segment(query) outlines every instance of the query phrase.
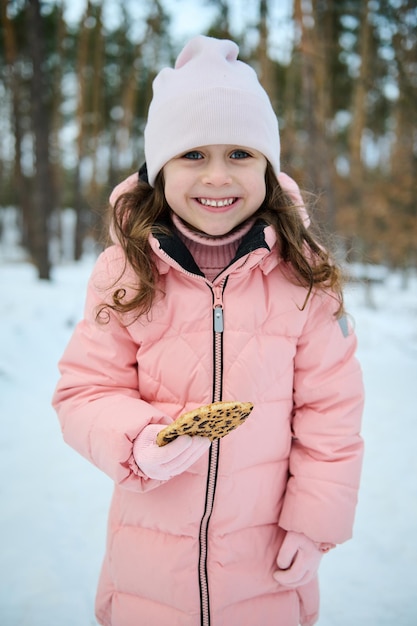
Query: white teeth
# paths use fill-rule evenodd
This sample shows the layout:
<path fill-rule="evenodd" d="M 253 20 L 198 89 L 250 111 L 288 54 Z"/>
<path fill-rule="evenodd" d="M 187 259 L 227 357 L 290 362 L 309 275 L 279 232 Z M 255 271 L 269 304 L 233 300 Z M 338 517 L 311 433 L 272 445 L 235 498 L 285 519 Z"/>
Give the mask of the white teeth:
<path fill-rule="evenodd" d="M 231 205 L 234 201 L 234 198 L 230 198 L 222 200 L 217 201 L 212 199 L 203 198 L 199 198 L 199 202 L 204 205 L 218 208 Z"/>

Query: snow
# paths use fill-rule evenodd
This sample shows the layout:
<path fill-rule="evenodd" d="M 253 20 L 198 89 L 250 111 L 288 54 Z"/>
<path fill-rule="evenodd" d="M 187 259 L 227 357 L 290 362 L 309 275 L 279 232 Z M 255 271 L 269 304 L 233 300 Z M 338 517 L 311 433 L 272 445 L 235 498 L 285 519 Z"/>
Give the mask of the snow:
<path fill-rule="evenodd" d="M 112 489 L 111 481 L 63 443 L 57 419 L 50 405 L 50 399 L 58 377 L 56 364 L 82 312 L 85 287 L 95 258 L 89 257 L 76 264 L 68 264 L 55 268 L 52 282 L 38 282 L 34 267 L 22 261 L 0 263 L 1 302 L 0 353 L 0 484 L 2 504 L 0 515 L 1 550 L 0 621 L 1 626 L 94 626 L 94 594 L 104 549 L 107 510 Z M 353 540 L 337 548 L 323 558 L 321 569 L 322 608 L 318 626 L 415 626 L 417 622 L 417 414 L 414 401 L 417 381 L 417 275 L 410 276 L 407 288 L 398 274 L 385 271 L 371 288 L 372 299 L 360 284 L 350 287 L 347 294 L 348 307 L 354 319 L 359 340 L 358 356 L 363 366 L 367 395 L 363 432 L 367 444 L 362 484 Z"/>

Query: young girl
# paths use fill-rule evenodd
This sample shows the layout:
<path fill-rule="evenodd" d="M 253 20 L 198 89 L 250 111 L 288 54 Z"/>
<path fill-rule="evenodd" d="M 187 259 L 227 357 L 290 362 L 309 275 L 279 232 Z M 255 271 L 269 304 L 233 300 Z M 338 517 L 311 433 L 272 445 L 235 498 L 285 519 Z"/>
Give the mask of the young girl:
<path fill-rule="evenodd" d="M 109 520 L 107 549 L 97 594 L 96 617 L 104 626 L 290 626 L 315 624 L 318 613 L 317 571 L 323 552 L 351 537 L 363 448 L 359 433 L 363 396 L 360 368 L 354 356 L 356 340 L 344 314 L 339 270 L 310 231 L 297 185 L 280 171 L 280 147 L 277 121 L 268 98 L 250 67 L 237 60 L 238 48 L 233 42 L 199 36 L 188 42 L 173 68 L 164 68 L 156 78 L 145 134 L 146 167 L 123 183 L 111 195 L 114 211 L 111 231 L 114 242 L 99 258 L 89 283 L 84 320 L 79 323 L 60 363 L 61 376 L 54 399 L 66 442 L 110 476 L 115 485 Z M 247 421 L 219 441 L 183 435 L 162 448 L 155 443 L 158 432 L 186 411 L 220 400 L 253 402 L 254 409 Z"/>

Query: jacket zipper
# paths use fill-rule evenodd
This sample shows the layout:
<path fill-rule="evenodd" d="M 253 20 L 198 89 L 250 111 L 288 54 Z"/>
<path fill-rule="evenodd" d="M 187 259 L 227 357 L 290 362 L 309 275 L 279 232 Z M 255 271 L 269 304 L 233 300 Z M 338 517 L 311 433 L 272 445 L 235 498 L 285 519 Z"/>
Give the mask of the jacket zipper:
<path fill-rule="evenodd" d="M 204 513 L 201 520 L 199 535 L 199 579 L 201 610 L 201 626 L 211 626 L 207 565 L 208 547 L 208 526 L 213 509 L 216 486 L 220 445 L 220 440 L 216 439 L 211 445 L 209 455 L 209 462 Z M 220 401 L 222 397 L 223 353 L 223 334 L 224 326 L 223 303 L 223 293 L 229 276 L 224 277 L 218 285 L 212 285 L 205 277 L 196 275 L 183 268 L 180 264 L 176 263 L 179 270 L 192 277 L 204 281 L 211 290 L 213 295 L 213 361 L 214 365 L 212 402 Z M 162 249 L 162 253 L 168 258 L 172 258 Z"/>
<path fill-rule="evenodd" d="M 205 507 L 200 526 L 199 541 L 200 548 L 199 565 L 199 577 L 201 604 L 201 626 L 210 626 L 210 612 L 207 565 L 208 545 L 208 526 L 213 509 L 216 486 L 220 441 L 216 440 L 212 442 L 210 450 Z M 220 401 L 222 397 L 223 342 L 223 332 L 224 328 L 223 317 L 223 292 L 228 279 L 224 279 L 220 284 L 212 288 L 214 298 L 213 306 L 214 364 L 213 391 L 213 402 Z"/>

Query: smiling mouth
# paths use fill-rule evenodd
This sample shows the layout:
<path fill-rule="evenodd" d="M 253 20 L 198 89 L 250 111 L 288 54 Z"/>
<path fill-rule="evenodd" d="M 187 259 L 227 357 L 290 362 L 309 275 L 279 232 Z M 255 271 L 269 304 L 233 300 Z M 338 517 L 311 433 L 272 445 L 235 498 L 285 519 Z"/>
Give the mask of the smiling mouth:
<path fill-rule="evenodd" d="M 228 198 L 216 200 L 215 199 L 203 198 L 196 198 L 199 203 L 205 206 L 211 206 L 209 207 L 219 208 L 226 207 L 232 205 L 236 200 L 235 196 L 232 198 Z"/>

